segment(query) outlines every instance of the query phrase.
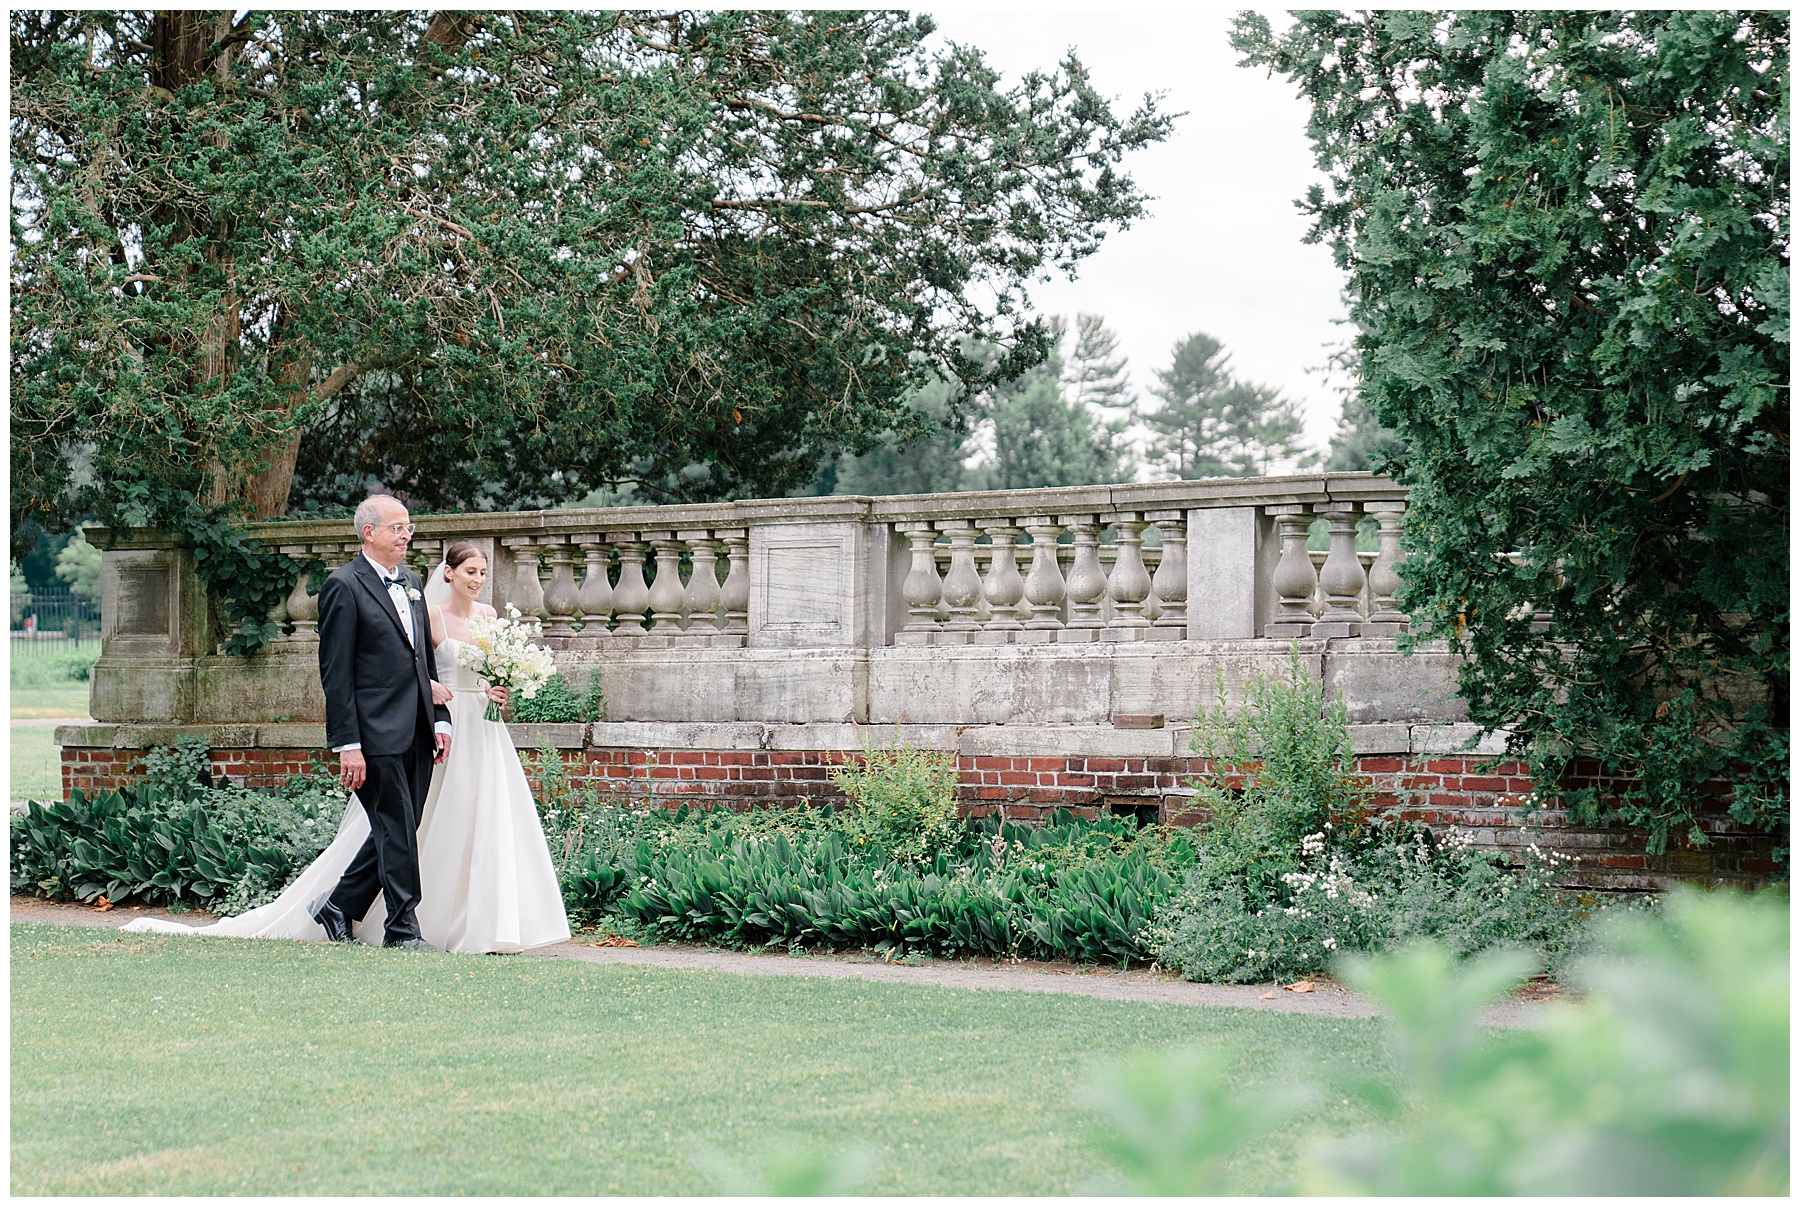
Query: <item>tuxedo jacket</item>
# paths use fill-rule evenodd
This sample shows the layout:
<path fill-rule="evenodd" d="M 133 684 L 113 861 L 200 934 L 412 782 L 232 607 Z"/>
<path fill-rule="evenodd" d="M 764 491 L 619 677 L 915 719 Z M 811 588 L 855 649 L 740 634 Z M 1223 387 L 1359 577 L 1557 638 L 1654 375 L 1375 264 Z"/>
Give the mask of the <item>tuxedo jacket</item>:
<path fill-rule="evenodd" d="M 319 596 L 319 662 L 326 707 L 327 745 L 333 749 L 360 742 L 364 755 L 404 755 L 419 745 L 430 745 L 434 722 L 450 723 L 449 709 L 431 702 L 430 681 L 438 676 L 420 578 L 402 565 L 400 572 L 404 585 L 419 599 L 409 599 L 416 645 L 409 644 L 393 599 L 367 558 L 360 554 L 328 577 Z"/>

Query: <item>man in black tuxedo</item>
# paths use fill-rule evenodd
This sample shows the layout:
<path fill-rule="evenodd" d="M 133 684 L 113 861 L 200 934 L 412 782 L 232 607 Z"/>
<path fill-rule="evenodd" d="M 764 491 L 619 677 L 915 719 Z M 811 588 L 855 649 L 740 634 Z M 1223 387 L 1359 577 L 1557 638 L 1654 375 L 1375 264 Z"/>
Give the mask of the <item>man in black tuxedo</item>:
<path fill-rule="evenodd" d="M 448 707 L 434 704 L 431 683 L 438 676 L 421 581 L 402 564 L 413 530 L 406 508 L 392 496 L 377 495 L 360 504 L 354 516 L 363 552 L 328 577 L 319 597 L 319 661 L 326 704 L 327 742 L 340 756 L 340 783 L 357 794 L 370 820 L 371 834 L 315 917 L 333 942 L 350 941 L 352 928 L 381 892 L 387 911 L 384 946 L 424 947 L 415 913 L 420 897 L 417 830 L 434 762 L 443 762 L 451 745 Z"/>

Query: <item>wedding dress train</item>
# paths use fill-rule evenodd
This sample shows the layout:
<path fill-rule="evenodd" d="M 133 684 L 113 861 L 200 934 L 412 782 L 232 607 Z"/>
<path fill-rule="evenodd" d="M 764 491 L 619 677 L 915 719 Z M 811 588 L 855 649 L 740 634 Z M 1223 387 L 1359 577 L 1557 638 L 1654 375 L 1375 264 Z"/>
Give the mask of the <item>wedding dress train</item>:
<path fill-rule="evenodd" d="M 486 699 L 477 679 L 455 661 L 456 640 L 448 638 L 437 647 L 439 674 L 456 693 L 450 704 L 453 736 L 449 757 L 435 768 L 419 826 L 421 900 L 415 910 L 423 938 L 433 947 L 454 952 L 520 952 L 571 937 L 555 872 L 523 769 L 505 725 L 485 720 Z M 326 933 L 311 915 L 331 892 L 369 834 L 367 815 L 353 794 L 334 840 L 273 902 L 208 926 L 194 927 L 145 917 L 122 929 L 228 937 L 287 938 L 323 942 Z M 385 905 L 379 894 L 367 914 L 352 927 L 358 941 L 379 946 L 384 935 Z"/>

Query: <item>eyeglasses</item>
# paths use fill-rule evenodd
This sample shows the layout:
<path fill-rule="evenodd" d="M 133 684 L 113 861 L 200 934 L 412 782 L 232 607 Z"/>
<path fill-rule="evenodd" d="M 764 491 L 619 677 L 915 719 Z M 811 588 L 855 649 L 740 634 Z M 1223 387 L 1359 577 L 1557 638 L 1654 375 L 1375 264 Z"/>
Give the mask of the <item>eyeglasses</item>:
<path fill-rule="evenodd" d="M 378 526 L 397 535 L 412 536 L 415 531 L 415 524 L 409 523 L 396 523 Z"/>

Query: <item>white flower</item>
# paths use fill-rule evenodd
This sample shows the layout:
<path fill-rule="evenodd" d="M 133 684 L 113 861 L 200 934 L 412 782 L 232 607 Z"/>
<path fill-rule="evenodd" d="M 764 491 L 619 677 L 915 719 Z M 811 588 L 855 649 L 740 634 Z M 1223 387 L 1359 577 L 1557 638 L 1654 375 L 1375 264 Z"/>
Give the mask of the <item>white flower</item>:
<path fill-rule="evenodd" d="M 1322 941 L 1325 948 L 1329 950 L 1335 950 L 1337 946 L 1337 942 L 1334 937 L 1327 937 Z"/>
<path fill-rule="evenodd" d="M 405 588 L 405 594 L 409 601 L 416 602 L 422 599 L 421 593 L 416 589 L 409 586 Z"/>

